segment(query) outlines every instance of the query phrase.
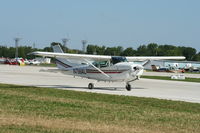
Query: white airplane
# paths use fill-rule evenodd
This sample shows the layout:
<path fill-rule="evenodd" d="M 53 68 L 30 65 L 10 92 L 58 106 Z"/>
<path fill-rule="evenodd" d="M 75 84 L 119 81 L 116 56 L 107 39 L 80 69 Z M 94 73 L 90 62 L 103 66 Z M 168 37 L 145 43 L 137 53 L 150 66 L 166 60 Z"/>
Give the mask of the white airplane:
<path fill-rule="evenodd" d="M 148 56 L 144 57 L 140 56 L 136 57 L 111 56 L 97 55 L 79 54 L 75 54 L 63 53 L 62 49 L 61 49 L 60 45 L 54 45 L 53 48 L 54 52 L 41 52 L 37 51 L 30 54 L 32 54 L 45 57 L 52 57 L 56 58 L 56 62 L 57 66 L 60 70 L 66 74 L 68 74 L 81 77 L 90 79 L 94 79 L 98 81 L 119 82 L 125 82 L 126 84 L 126 88 L 129 92 L 131 89 L 130 81 L 131 82 L 138 80 L 143 73 L 144 68 L 143 66 L 150 60 L 172 59 L 185 59 L 185 57 L 181 56 L 165 56 L 161 57 L 157 56 Z M 145 62 L 141 65 L 133 63 L 133 61 L 140 61 L 138 60 L 143 61 Z M 88 86 L 89 90 L 94 88 L 94 83 L 89 83 Z"/>

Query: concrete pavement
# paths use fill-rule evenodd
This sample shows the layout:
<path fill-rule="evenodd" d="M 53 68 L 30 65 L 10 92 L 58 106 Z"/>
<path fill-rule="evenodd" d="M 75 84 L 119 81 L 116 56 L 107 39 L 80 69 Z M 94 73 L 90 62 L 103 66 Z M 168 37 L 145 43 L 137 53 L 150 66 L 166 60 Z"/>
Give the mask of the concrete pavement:
<path fill-rule="evenodd" d="M 125 89 L 125 83 L 115 82 L 116 83 L 100 82 L 95 83 L 95 89 L 89 90 L 87 87 L 89 82 L 95 82 L 94 80 L 78 78 L 74 78 L 74 77 L 69 75 L 65 75 L 59 72 L 46 72 L 48 69 L 55 70 L 55 68 L 51 67 L 26 66 L 16 66 L 4 65 L 0 65 L 0 83 L 23 85 L 42 87 L 50 87 L 69 90 L 83 91 L 96 93 L 100 93 L 120 95 L 147 97 L 175 100 L 183 101 L 200 103 L 200 83 L 185 82 L 175 81 L 157 80 L 147 79 L 143 79 L 131 83 L 133 88 L 130 92 Z"/>

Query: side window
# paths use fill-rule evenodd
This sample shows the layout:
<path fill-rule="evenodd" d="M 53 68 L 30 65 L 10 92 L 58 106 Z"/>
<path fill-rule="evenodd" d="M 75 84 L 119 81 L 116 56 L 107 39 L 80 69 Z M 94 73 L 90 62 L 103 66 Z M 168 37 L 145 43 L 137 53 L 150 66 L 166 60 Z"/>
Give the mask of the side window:
<path fill-rule="evenodd" d="M 109 65 L 108 61 L 102 61 L 98 62 L 93 62 L 93 65 L 99 68 L 105 67 L 109 66 Z"/>

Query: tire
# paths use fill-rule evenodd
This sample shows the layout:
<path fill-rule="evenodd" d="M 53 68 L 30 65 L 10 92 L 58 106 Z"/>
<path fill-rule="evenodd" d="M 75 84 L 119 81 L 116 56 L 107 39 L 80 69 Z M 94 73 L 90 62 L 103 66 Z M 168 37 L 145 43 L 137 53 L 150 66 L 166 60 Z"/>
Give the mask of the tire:
<path fill-rule="evenodd" d="M 132 85 L 128 84 L 126 86 L 127 91 L 131 91 L 131 86 Z"/>
<path fill-rule="evenodd" d="M 93 83 L 89 83 L 88 85 L 88 89 L 93 89 L 94 88 L 94 84 Z"/>

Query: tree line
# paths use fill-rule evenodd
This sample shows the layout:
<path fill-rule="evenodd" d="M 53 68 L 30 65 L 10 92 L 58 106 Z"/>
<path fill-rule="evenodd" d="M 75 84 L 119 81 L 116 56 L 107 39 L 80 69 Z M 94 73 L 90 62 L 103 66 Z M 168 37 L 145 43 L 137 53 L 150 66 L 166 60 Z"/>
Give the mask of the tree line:
<path fill-rule="evenodd" d="M 168 45 L 159 45 L 155 43 L 151 43 L 147 45 L 140 45 L 137 49 L 133 49 L 132 47 L 125 48 L 125 49 L 121 46 L 112 47 L 100 46 L 91 44 L 87 46 L 87 50 L 86 54 L 108 55 L 117 56 L 185 56 L 187 61 L 200 61 L 200 52 L 197 53 L 197 51 L 195 48 L 189 47 L 180 46 Z M 34 55 L 29 55 L 27 54 L 36 51 L 42 51 L 51 52 L 53 51 L 51 46 L 54 45 L 59 44 L 65 52 L 70 53 L 76 53 L 80 54 L 84 52 L 83 51 L 74 49 L 70 49 L 66 47 L 65 47 L 60 43 L 54 42 L 48 47 L 46 47 L 42 49 L 37 48 L 33 48 L 29 46 L 22 46 L 18 47 L 18 53 L 19 57 L 25 58 L 27 59 L 31 59 L 35 57 Z M 15 57 L 15 50 L 17 50 L 13 47 L 0 46 L 0 57 L 4 57 L 13 58 Z"/>
<path fill-rule="evenodd" d="M 29 56 L 29 53 L 36 51 L 52 52 L 53 52 L 53 50 L 51 46 L 54 45 L 60 45 L 63 50 L 65 50 L 65 52 L 72 53 L 83 53 L 82 51 L 74 49 L 69 49 L 66 47 L 65 47 L 60 43 L 53 42 L 49 47 L 39 48 L 34 48 L 30 46 L 19 46 L 18 49 L 18 57 L 21 57 L 25 59 L 31 59 L 35 58 L 35 56 L 30 54 Z M 11 47 L 1 46 L 0 44 L 0 57 L 11 58 L 15 58 L 15 53 L 16 49 L 15 47 Z"/>
<path fill-rule="evenodd" d="M 147 45 L 141 45 L 136 49 L 131 48 L 133 47 L 129 47 L 125 49 L 124 48 L 120 46 L 114 47 L 109 47 L 93 45 L 88 45 L 87 48 L 87 54 L 92 54 L 105 55 L 124 56 L 185 56 L 187 61 L 200 61 L 200 52 L 197 53 L 197 51 L 195 48 L 189 47 L 180 46 L 168 45 L 159 45 L 155 43 L 151 43 Z"/>

